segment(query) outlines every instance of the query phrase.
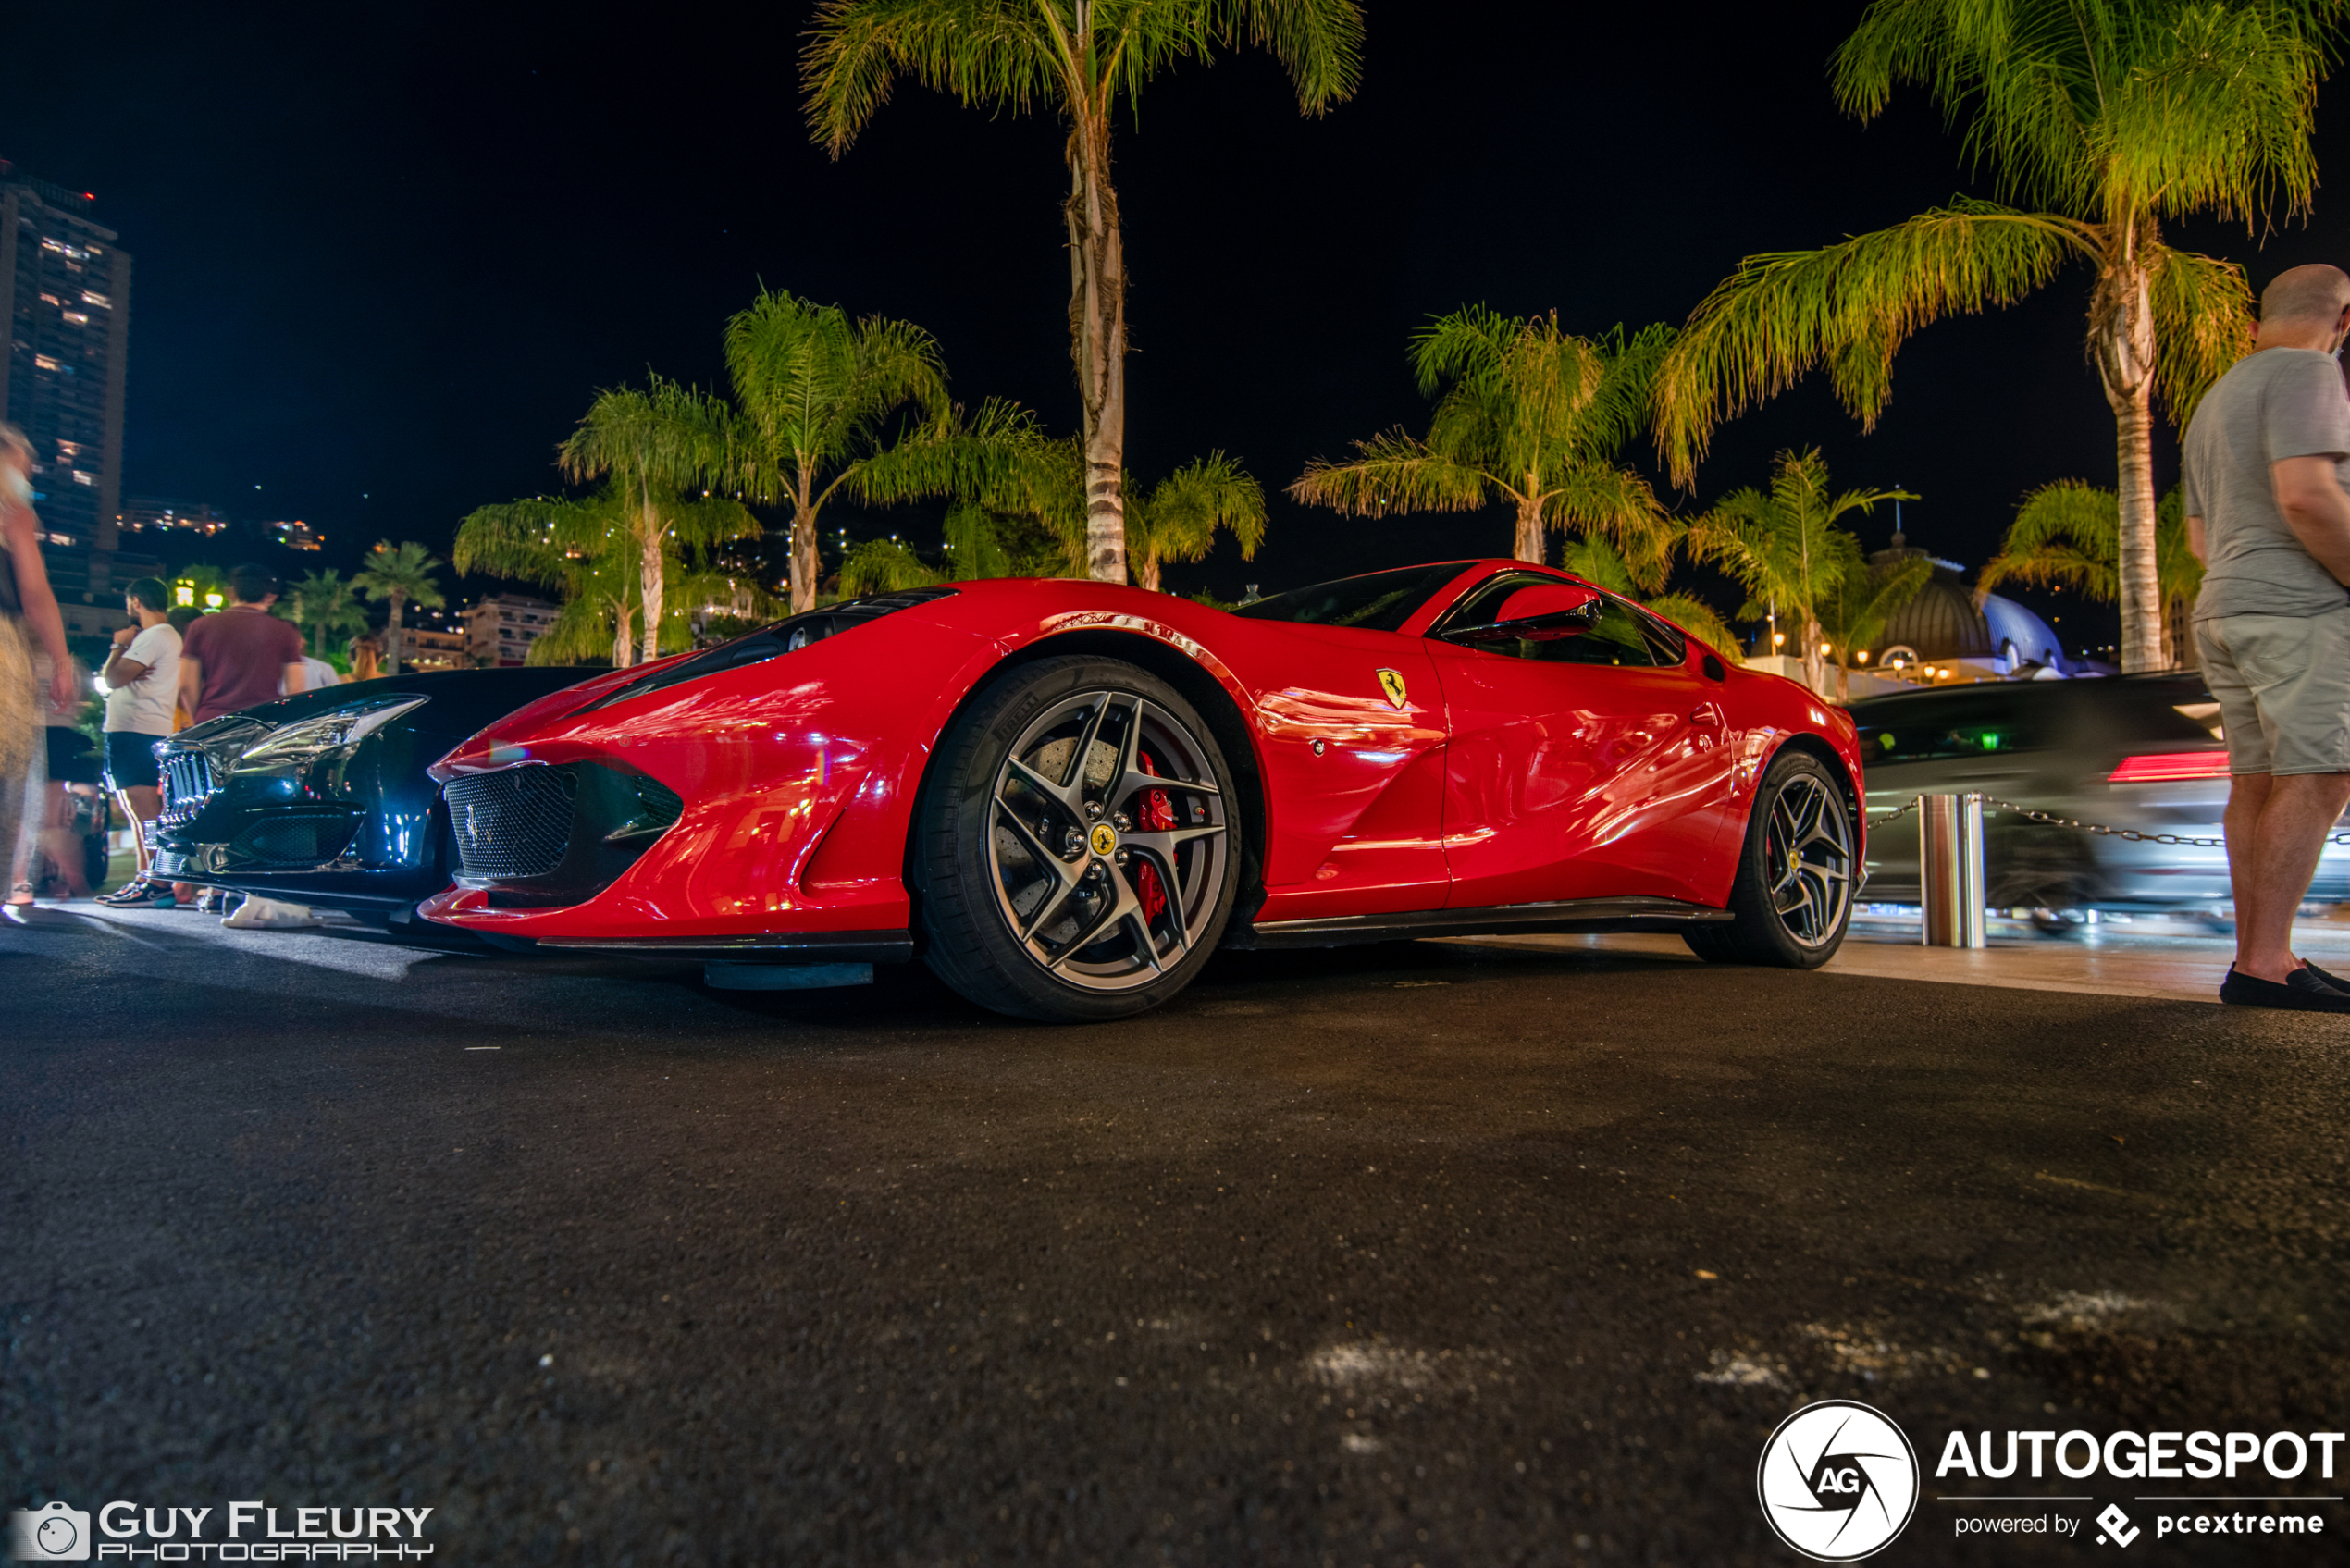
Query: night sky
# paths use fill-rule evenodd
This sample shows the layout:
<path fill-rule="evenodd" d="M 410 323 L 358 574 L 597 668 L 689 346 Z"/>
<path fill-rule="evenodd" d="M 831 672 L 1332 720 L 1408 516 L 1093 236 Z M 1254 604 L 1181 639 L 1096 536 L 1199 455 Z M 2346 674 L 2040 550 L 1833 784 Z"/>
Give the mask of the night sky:
<path fill-rule="evenodd" d="M 1060 129 L 1049 117 L 994 119 L 908 86 L 838 163 L 808 142 L 797 61 L 809 7 L 489 8 L 353 12 L 89 6 L 26 7 L 12 16 L 0 151 L 25 173 L 85 191 L 136 259 L 125 493 L 211 500 L 242 520 L 302 517 L 327 533 L 333 565 L 383 535 L 445 545 L 471 506 L 553 488 L 552 451 L 596 389 L 645 373 L 721 382 L 720 327 L 760 283 L 913 321 L 939 336 L 959 400 L 1011 396 L 1068 431 L 1079 414 L 1067 353 Z M 1226 551 L 1169 575 L 1178 589 L 1275 587 L 1426 558 L 1508 551 L 1505 513 L 1344 521 L 1279 494 L 1308 459 L 1427 413 L 1404 365 L 1407 336 L 1429 315 L 1478 300 L 1515 314 L 1555 309 L 1574 331 L 1679 319 L 1747 253 L 1808 247 L 1905 217 L 1971 185 L 1955 140 L 1917 91 L 1868 128 L 1835 111 L 1825 62 L 1861 7 L 1501 6 L 1387 0 L 1371 6 L 1361 92 L 1321 119 L 1303 119 L 1278 65 L 1251 53 L 1162 77 L 1119 135 L 1117 172 L 1132 270 L 1129 465 L 1144 483 L 1215 447 L 1237 454 L 1271 495 L 1270 541 L 1253 565 Z M 1722 431 L 1684 511 L 1764 476 L 1775 449 L 1819 443 L 1843 486 L 1906 486 L 1911 541 L 1979 566 L 2027 488 L 2065 475 L 2113 482 L 2112 422 L 2079 345 L 2090 276 L 2077 268 L 2022 309 L 1934 327 L 1902 352 L 1888 416 L 1865 438 L 1815 381 Z M 2257 286 L 2283 266 L 2350 253 L 2340 212 L 2322 196 L 2316 219 L 2268 238 L 2209 223 L 2170 237 L 2246 263 Z M 2330 103 L 2319 119 L 2323 167 L 2350 167 L 2350 120 Z M 909 509 L 834 521 L 934 539 L 929 514 Z M 2058 600 L 2068 635 L 2111 622 Z M 1884 513 L 1861 527 L 1873 547 L 1892 528 Z"/>

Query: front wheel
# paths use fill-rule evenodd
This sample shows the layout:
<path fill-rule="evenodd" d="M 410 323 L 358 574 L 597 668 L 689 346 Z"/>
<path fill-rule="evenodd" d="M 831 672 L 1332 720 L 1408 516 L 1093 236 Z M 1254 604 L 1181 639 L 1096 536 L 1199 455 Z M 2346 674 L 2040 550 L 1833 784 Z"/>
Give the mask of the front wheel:
<path fill-rule="evenodd" d="M 1818 968 L 1833 957 L 1845 936 L 1852 909 L 1857 835 L 1846 794 L 1827 766 L 1807 753 L 1789 751 L 1776 758 L 1763 774 L 1749 823 L 1729 902 L 1734 921 L 1690 927 L 1683 934 L 1691 950 L 1709 962 L 1739 963 L 1803 969 Z"/>
<path fill-rule="evenodd" d="M 981 693 L 944 736 L 918 816 L 915 860 L 928 965 L 950 986 L 977 1004 L 1011 1016 L 1051 1021 L 1101 1021 L 1137 1014 L 1168 1000 L 1196 976 L 1220 938 L 1236 896 L 1239 866 L 1233 780 L 1205 722 L 1177 691 L 1139 667 L 1104 658 L 1062 657 L 1014 668 Z"/>

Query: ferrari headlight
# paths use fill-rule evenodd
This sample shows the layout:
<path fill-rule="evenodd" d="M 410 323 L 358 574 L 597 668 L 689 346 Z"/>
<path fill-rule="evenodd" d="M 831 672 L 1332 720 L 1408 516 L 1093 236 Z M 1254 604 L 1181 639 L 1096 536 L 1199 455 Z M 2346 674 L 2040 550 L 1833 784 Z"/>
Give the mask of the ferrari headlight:
<path fill-rule="evenodd" d="M 307 762 L 333 752 L 352 748 L 380 727 L 428 699 L 419 697 L 391 697 L 358 703 L 274 728 L 240 753 L 237 767 Z"/>

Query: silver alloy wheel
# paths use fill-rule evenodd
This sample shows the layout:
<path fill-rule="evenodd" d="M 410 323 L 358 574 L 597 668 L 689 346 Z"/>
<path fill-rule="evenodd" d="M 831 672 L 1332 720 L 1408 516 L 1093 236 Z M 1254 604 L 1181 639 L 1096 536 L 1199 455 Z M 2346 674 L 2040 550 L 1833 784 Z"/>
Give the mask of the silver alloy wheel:
<path fill-rule="evenodd" d="M 992 788 L 989 858 L 999 911 L 1030 959 L 1055 978 L 1090 990 L 1122 991 L 1148 983 L 1171 969 L 1190 952 L 1222 888 L 1230 846 L 1225 800 L 1216 785 L 1206 747 L 1167 710 L 1132 692 L 1096 689 L 1065 697 L 1029 724 L 1010 749 Z"/>
<path fill-rule="evenodd" d="M 1853 856 L 1851 824 L 1842 804 L 1828 782 L 1807 772 L 1792 775 L 1772 803 L 1764 846 L 1767 897 L 1784 930 L 1799 945 L 1815 949 L 1835 940 L 1841 932 L 1851 894 Z"/>

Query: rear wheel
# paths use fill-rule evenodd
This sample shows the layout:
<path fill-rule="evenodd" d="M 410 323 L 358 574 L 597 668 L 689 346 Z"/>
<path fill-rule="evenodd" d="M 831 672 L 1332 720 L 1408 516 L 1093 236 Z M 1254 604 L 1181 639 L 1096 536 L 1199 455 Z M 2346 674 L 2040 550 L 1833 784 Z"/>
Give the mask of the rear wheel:
<path fill-rule="evenodd" d="M 1813 969 L 1828 961 L 1844 939 L 1852 909 L 1856 835 L 1849 804 L 1839 783 L 1824 764 L 1805 752 L 1783 752 L 1765 772 L 1749 822 L 1729 903 L 1734 921 L 1689 927 L 1683 937 L 1693 952 L 1708 961 Z"/>
<path fill-rule="evenodd" d="M 915 862 L 927 963 L 946 983 L 975 1003 L 1009 1015 L 1050 1021 L 1095 1021 L 1132 1016 L 1167 1001 L 1193 979 L 1220 939 L 1236 895 L 1239 867 L 1231 776 L 1206 724 L 1177 691 L 1140 668 L 1109 659 L 1076 657 L 1043 661 L 1008 671 L 970 705 L 944 738 L 918 815 Z"/>

